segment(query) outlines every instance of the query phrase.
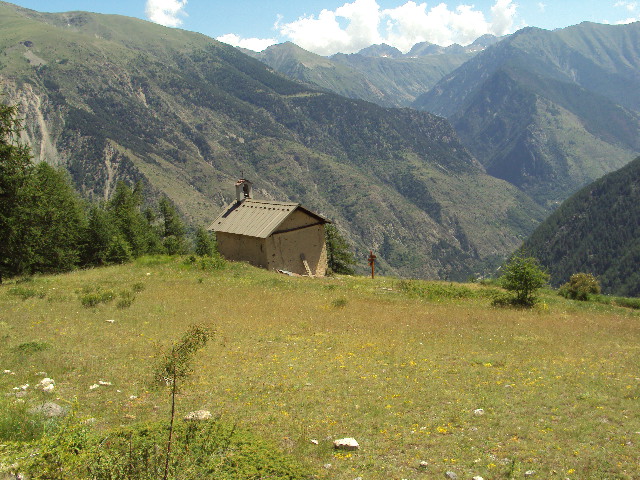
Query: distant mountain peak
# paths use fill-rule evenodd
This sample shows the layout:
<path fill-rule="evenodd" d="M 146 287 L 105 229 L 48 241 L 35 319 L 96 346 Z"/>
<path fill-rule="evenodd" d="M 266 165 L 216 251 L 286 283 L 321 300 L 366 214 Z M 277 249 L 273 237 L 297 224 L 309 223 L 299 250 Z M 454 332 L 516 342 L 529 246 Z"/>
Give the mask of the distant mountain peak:
<path fill-rule="evenodd" d="M 373 45 L 365 48 L 359 51 L 358 54 L 369 57 L 398 58 L 403 56 L 402 52 L 398 49 L 389 45 L 383 43 L 381 44 Z"/>

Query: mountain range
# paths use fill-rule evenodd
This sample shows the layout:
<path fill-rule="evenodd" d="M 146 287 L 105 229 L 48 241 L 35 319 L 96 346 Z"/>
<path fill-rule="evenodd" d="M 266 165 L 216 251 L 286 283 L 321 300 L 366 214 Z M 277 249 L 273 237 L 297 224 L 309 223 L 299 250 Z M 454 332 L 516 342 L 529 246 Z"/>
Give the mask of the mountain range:
<path fill-rule="evenodd" d="M 319 57 L 284 44 L 272 47 L 256 56 L 273 68 L 291 77 L 347 96 L 369 100 L 382 105 L 409 106 L 441 115 L 450 120 L 464 145 L 492 176 L 509 181 L 550 211 L 580 187 L 609 172 L 620 168 L 640 153 L 640 21 L 626 25 L 605 25 L 586 23 L 554 31 L 526 28 L 506 37 L 483 37 L 466 49 L 417 45 L 406 56 L 388 47 L 375 46 L 353 55 L 336 55 L 330 58 Z M 416 52 L 429 52 L 425 57 Z"/>
<path fill-rule="evenodd" d="M 455 44 L 447 47 L 443 47 L 427 42 L 417 43 L 406 55 L 396 48 L 385 44 L 375 45 L 366 48 L 355 54 L 336 54 L 330 57 L 324 57 L 305 50 L 290 42 L 271 46 L 261 52 L 243 51 L 265 63 L 275 70 L 295 80 L 351 98 L 366 100 L 387 107 L 410 107 L 417 97 L 432 88 L 442 77 L 461 65 L 483 49 L 499 41 L 499 37 L 484 35 L 466 47 Z"/>
<path fill-rule="evenodd" d="M 66 168 L 78 190 L 87 198 L 98 202 L 110 197 L 118 180 L 141 181 L 149 198 L 167 195 L 190 224 L 206 224 L 234 197 L 233 183 L 240 175 L 253 180 L 255 197 L 299 202 L 333 220 L 355 248 L 362 265 L 370 248 L 377 252 L 382 272 L 411 276 L 458 279 L 493 269 L 544 218 L 545 210 L 516 187 L 489 174 L 460 141 L 451 125 L 441 117 L 407 108 L 386 108 L 366 101 L 350 99 L 285 78 L 239 50 L 199 34 L 164 27 L 133 18 L 77 12 L 46 14 L 0 2 L 0 83 L 5 102 L 20 104 L 24 122 L 24 141 L 31 145 L 35 159 Z"/>

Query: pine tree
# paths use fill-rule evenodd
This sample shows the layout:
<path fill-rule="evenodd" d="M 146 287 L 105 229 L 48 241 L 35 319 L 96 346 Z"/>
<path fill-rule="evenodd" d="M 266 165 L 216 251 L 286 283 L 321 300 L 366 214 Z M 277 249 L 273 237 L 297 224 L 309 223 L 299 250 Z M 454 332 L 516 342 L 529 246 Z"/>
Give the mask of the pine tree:
<path fill-rule="evenodd" d="M 158 242 L 155 231 L 149 223 L 141 211 L 142 197 L 142 187 L 139 182 L 133 190 L 123 182 L 118 182 L 113 196 L 107 204 L 107 210 L 116 228 L 117 232 L 121 237 L 129 246 L 130 251 L 133 257 L 137 257 L 149 253 L 154 253 L 154 247 Z"/>
<path fill-rule="evenodd" d="M 20 274 L 27 270 L 30 259 L 30 252 L 25 248 L 24 241 L 26 233 L 23 220 L 27 211 L 25 203 L 25 187 L 32 170 L 30 147 L 19 142 L 18 137 L 22 125 L 16 117 L 17 107 L 0 104 L 0 284 L 5 276 Z"/>
<path fill-rule="evenodd" d="M 206 230 L 201 226 L 199 226 L 196 231 L 195 240 L 195 253 L 200 256 L 212 256 L 216 255 L 217 251 L 215 239 L 210 232 Z"/>
<path fill-rule="evenodd" d="M 70 180 L 65 172 L 56 169 L 45 163 L 40 163 L 35 168 L 28 184 L 28 193 L 31 198 L 31 208 L 29 214 L 24 220 L 28 222 L 29 230 L 29 235 L 26 240 L 30 245 L 30 251 L 31 257 L 29 271 L 34 272 L 59 272 L 71 270 L 79 263 L 82 233 L 86 228 L 86 218 L 82 204 L 71 184 Z"/>
<path fill-rule="evenodd" d="M 328 224 L 325 227 L 325 239 L 327 247 L 327 253 L 328 267 L 333 273 L 353 275 L 354 271 L 352 266 L 356 264 L 355 258 L 348 243 L 334 225 Z"/>
<path fill-rule="evenodd" d="M 163 238 L 162 242 L 168 254 L 173 255 L 186 253 L 186 238 L 185 236 L 186 230 L 174 206 L 167 197 L 162 197 L 159 203 L 164 228 L 163 233 Z"/>

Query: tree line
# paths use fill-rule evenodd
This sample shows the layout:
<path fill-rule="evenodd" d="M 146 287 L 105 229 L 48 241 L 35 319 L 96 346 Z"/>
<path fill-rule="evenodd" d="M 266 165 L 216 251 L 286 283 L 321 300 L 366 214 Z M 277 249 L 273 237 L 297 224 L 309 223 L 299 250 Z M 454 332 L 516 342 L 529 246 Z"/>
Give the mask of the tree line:
<path fill-rule="evenodd" d="M 54 273 L 68 271 L 75 268 L 122 263 L 146 254 L 183 254 L 193 250 L 200 255 L 215 254 L 214 238 L 201 226 L 196 230 L 193 248 L 187 236 L 187 230 L 170 199 L 161 197 L 156 209 L 143 207 L 142 183 L 138 183 L 132 187 L 122 182 L 118 183 L 110 200 L 98 205 L 87 205 L 75 191 L 67 174 L 45 163 L 33 164 L 30 147 L 20 142 L 21 123 L 17 118 L 16 106 L 0 104 L 0 284 L 3 278 L 36 273 Z"/>

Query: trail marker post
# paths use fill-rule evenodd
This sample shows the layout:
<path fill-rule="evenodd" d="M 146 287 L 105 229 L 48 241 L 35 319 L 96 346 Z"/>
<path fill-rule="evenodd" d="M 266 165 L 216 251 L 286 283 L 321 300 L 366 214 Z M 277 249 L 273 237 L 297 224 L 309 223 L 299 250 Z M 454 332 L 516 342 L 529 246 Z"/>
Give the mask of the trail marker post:
<path fill-rule="evenodd" d="M 371 278 L 373 279 L 375 275 L 375 259 L 377 258 L 376 254 L 375 256 L 371 250 L 368 258 L 368 262 L 371 267 Z"/>

